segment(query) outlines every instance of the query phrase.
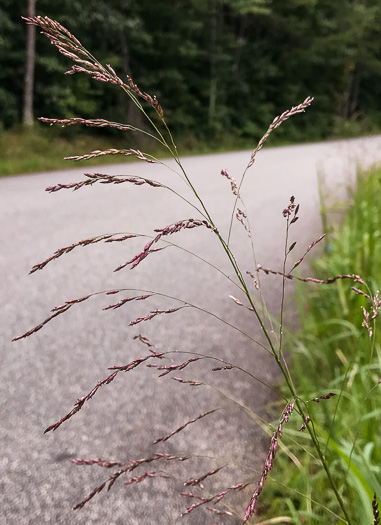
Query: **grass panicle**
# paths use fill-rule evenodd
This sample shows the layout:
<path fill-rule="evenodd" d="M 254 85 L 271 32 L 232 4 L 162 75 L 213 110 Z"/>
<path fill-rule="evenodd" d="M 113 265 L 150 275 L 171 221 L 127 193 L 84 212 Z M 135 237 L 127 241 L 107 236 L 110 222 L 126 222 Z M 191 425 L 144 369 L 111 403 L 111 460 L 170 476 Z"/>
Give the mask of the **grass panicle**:
<path fill-rule="evenodd" d="M 381 210 L 366 211 L 362 234 L 352 240 L 353 223 L 359 225 L 360 217 L 349 217 L 350 228 L 346 232 L 349 247 L 359 244 L 366 238 L 366 247 L 358 262 L 342 257 L 343 250 L 335 247 L 315 267 L 317 277 L 305 277 L 297 274 L 307 255 L 327 236 L 322 235 L 312 242 L 298 260 L 289 262 L 297 242 L 289 240 L 290 228 L 299 218 L 300 207 L 293 195 L 281 214 L 286 218 L 283 267 L 269 270 L 257 263 L 249 217 L 242 196 L 243 181 L 270 134 L 290 118 L 304 112 L 313 102 L 312 96 L 275 118 L 251 154 L 247 166 L 238 180 L 223 168 L 220 175 L 228 179 L 233 197 L 230 226 L 226 236 L 219 228 L 182 164 L 176 145 L 157 98 L 141 90 L 131 77 L 121 78 L 110 64 L 101 65 L 66 28 L 49 17 L 25 18 L 27 23 L 37 25 L 62 55 L 74 62 L 67 74 L 84 74 L 123 90 L 141 113 L 146 125 L 139 128 L 102 119 L 71 118 L 67 119 L 40 118 L 43 123 L 68 127 L 76 125 L 113 128 L 122 132 L 143 134 L 174 160 L 177 174 L 187 186 L 190 199 L 162 182 L 142 177 L 86 173 L 83 181 L 50 186 L 45 190 L 51 194 L 64 189 L 76 190 L 95 184 L 130 184 L 170 190 L 193 208 L 196 218 L 182 219 L 154 231 L 151 237 L 134 232 L 108 233 L 78 241 L 58 250 L 30 270 L 34 273 L 80 246 L 85 247 L 101 242 L 110 243 L 145 237 L 146 245 L 130 259 L 114 270 L 119 271 L 128 266 L 133 269 L 149 256 L 168 247 L 182 249 L 165 238 L 174 234 L 184 235 L 184 229 L 207 228 L 222 250 L 232 277 L 191 251 L 185 250 L 213 268 L 240 292 L 242 300 L 230 294 L 231 301 L 252 315 L 253 325 L 263 333 L 264 343 L 209 310 L 167 293 L 144 289 L 120 288 L 97 292 L 67 301 L 52 310 L 46 320 L 13 340 L 29 337 L 58 316 L 92 297 L 124 292 L 129 295 L 105 306 L 103 310 L 114 311 L 134 301 L 153 301 L 160 298 L 174 302 L 175 306 L 157 307 L 129 322 L 131 326 L 188 308 L 193 308 L 237 331 L 253 345 L 259 345 L 272 356 L 273 363 L 283 377 L 283 387 L 275 389 L 241 366 L 203 352 L 161 351 L 142 334 L 134 337 L 150 351 L 125 365 L 109 367 L 109 375 L 96 383 L 91 391 L 77 400 L 70 411 L 44 431 L 55 431 L 78 412 L 102 387 L 111 384 L 120 373 L 135 370 L 143 365 L 183 385 L 211 388 L 250 416 L 270 436 L 270 445 L 261 473 L 247 479 L 247 470 L 252 468 L 250 462 L 241 469 L 246 479 L 221 490 L 207 492 L 205 486 L 215 479 L 224 480 L 225 469 L 233 464 L 218 462 L 218 444 L 213 459 L 217 464 L 198 476 L 184 476 L 183 486 L 195 488 L 196 492 L 180 492 L 181 499 L 191 501 L 181 515 L 185 516 L 203 506 L 212 515 L 237 517 L 246 524 L 259 509 L 272 515 L 265 523 L 289 522 L 304 523 L 326 522 L 328 516 L 348 525 L 358 524 L 358 511 L 351 497 L 357 489 L 369 523 L 379 524 L 378 505 L 375 492 L 380 493 L 380 447 L 374 447 L 380 413 L 375 401 L 375 390 L 380 382 L 379 360 L 381 352 L 375 324 L 381 304 L 376 282 L 379 275 L 380 229 L 375 214 Z M 119 468 L 73 508 L 81 509 L 106 487 L 109 491 L 118 479 L 142 467 L 135 476 L 123 481 L 125 485 L 135 485 L 154 478 L 170 478 L 161 467 L 199 457 L 196 453 L 179 454 L 163 450 L 138 460 L 111 461 L 99 458 L 72 460 L 78 466 L 96 466 L 108 469 Z M 267 424 L 235 394 L 230 378 L 234 371 L 275 391 L 284 408 L 274 424 Z M 301 306 L 314 314 L 302 320 L 302 335 L 289 343 L 284 333 L 285 282 L 294 279 L 298 284 L 300 302 L 307 296 L 299 290 L 308 283 L 333 285 L 329 287 L 320 286 L 308 304 Z M 267 312 L 261 290 L 261 273 L 282 277 L 279 330 L 270 329 L 276 322 Z M 220 415 L 222 407 L 204 411 L 154 441 L 154 445 L 163 446 L 181 432 L 197 434 L 198 429 Z M 240 262 L 231 249 L 234 217 L 248 234 L 254 272 L 242 270 Z M 134 147 L 122 149 L 112 148 L 95 150 L 88 154 L 69 156 L 68 160 L 78 161 L 110 156 L 134 157 L 150 164 L 157 162 L 157 158 Z M 220 374 L 227 387 L 197 377 L 193 379 L 178 377 L 175 372 L 192 369 L 213 360 L 213 368 L 204 367 L 204 372 L 233 371 Z M 245 510 L 232 508 L 227 497 L 250 486 L 256 485 Z M 288 493 L 280 492 L 274 459 L 281 475 L 285 477 Z M 250 292 L 253 281 L 261 299 L 255 300 Z M 329 381 L 322 377 L 321 370 L 332 372 Z M 161 466 L 155 470 L 145 470 L 150 463 Z M 291 358 L 286 360 L 286 350 L 291 350 Z M 365 343 L 361 331 L 367 334 Z"/>

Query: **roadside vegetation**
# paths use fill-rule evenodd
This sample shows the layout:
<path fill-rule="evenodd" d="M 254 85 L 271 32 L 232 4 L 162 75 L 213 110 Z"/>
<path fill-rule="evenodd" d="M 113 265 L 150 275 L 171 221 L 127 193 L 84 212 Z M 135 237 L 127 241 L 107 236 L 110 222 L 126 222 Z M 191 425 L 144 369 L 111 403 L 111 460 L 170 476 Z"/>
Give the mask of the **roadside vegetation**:
<path fill-rule="evenodd" d="M 85 131 L 51 128 L 37 123 L 32 129 L 23 129 L 20 125 L 0 133 L 0 176 L 23 174 L 73 168 L 77 166 L 64 158 L 97 150 L 106 150 L 110 148 L 123 148 L 127 145 L 125 140 L 121 140 L 120 135 L 83 132 Z M 245 150 L 250 150 L 258 137 L 248 138 L 227 135 L 208 141 L 198 140 L 194 136 L 184 137 L 178 141 L 178 147 L 183 156 L 217 153 Z M 366 135 L 377 131 L 377 129 L 370 129 L 354 123 L 347 122 L 346 124 L 340 123 L 328 139 L 348 138 Z M 300 136 L 295 130 L 294 136 L 281 138 L 273 137 L 268 144 L 272 146 L 287 145 L 295 143 L 309 142 L 313 140 L 309 135 Z M 108 155 L 107 157 L 98 157 L 88 160 L 87 165 L 95 166 L 116 163 L 127 162 L 131 159 Z M 158 148 L 156 152 L 147 141 L 134 139 L 135 147 L 144 151 L 147 149 L 158 158 L 163 158 L 163 152 Z"/>
<path fill-rule="evenodd" d="M 111 147 L 111 138 L 76 134 L 78 135 L 70 138 L 59 130 L 45 129 L 41 126 L 37 125 L 32 129 L 24 131 L 21 127 L 0 134 L 0 176 L 30 173 L 62 169 L 68 169 L 76 166 L 63 158 L 65 157 L 99 149 L 105 149 Z M 121 162 L 121 158 L 108 157 L 107 164 L 117 161 Z M 98 159 L 91 159 L 88 164 L 94 165 L 101 164 Z M 112 144 L 115 147 L 115 140 Z"/>
<path fill-rule="evenodd" d="M 188 462 L 184 468 L 180 496 L 189 500 L 182 516 L 189 514 L 200 507 L 218 515 L 231 516 L 234 521 L 254 523 L 259 506 L 272 517 L 264 523 L 316 523 L 379 524 L 377 496 L 381 495 L 379 418 L 381 411 L 376 403 L 380 381 L 380 338 L 375 322 L 381 307 L 379 287 L 380 279 L 381 219 L 380 170 L 358 181 L 352 204 L 339 229 L 333 226 L 327 240 L 324 234 L 312 241 L 298 260 L 291 262 L 297 242 L 289 240 L 294 224 L 299 218 L 299 205 L 291 195 L 282 213 L 285 226 L 283 269 L 266 269 L 257 264 L 252 231 L 241 191 L 243 181 L 269 136 L 285 122 L 308 110 L 314 101 L 310 96 L 271 120 L 267 130 L 249 156 L 247 165 L 238 181 L 224 168 L 220 174 L 229 180 L 232 193 L 232 210 L 227 231 L 214 221 L 211 213 L 184 168 L 164 111 L 157 98 L 141 90 L 131 77 L 121 78 L 110 65 L 103 65 L 63 26 L 48 17 L 30 17 L 28 23 L 39 27 L 61 53 L 74 61 L 70 74 L 99 81 L 127 97 L 145 121 L 147 128 L 100 119 L 68 118 L 44 118 L 45 123 L 62 127 L 81 126 L 131 132 L 147 137 L 161 145 L 163 155 L 171 155 L 176 165 L 174 172 L 182 181 L 189 193 L 179 193 L 162 181 L 138 176 L 115 176 L 104 174 L 85 174 L 86 179 L 47 188 L 51 192 L 83 188 L 97 183 L 145 185 L 172 192 L 186 204 L 184 215 L 171 224 L 153 230 L 153 235 L 125 232 L 105 234 L 83 240 L 62 248 L 32 268 L 31 273 L 43 270 L 47 264 L 78 247 L 103 242 L 123 242 L 135 239 L 139 246 L 135 256 L 115 269 L 135 268 L 147 258 L 167 247 L 182 248 L 168 240 L 185 234 L 184 230 L 200 228 L 209 230 L 229 265 L 229 275 L 192 251 L 184 250 L 208 264 L 227 280 L 238 297 L 229 295 L 236 307 L 246 309 L 263 335 L 263 343 L 216 313 L 190 302 L 171 289 L 165 293 L 149 290 L 141 283 L 142 288 L 114 288 L 71 299 L 52 309 L 47 318 L 18 337 L 14 341 L 30 337 L 67 310 L 94 297 L 121 294 L 103 310 L 115 310 L 133 301 L 147 301 L 148 313 L 130 321 L 129 327 L 139 324 L 187 308 L 193 308 L 221 321 L 242 334 L 254 349 L 258 346 L 268 352 L 284 382 L 277 391 L 252 371 L 222 358 L 218 351 L 212 355 L 202 353 L 203 349 L 161 351 L 143 335 L 136 336 L 137 341 L 149 347 L 149 353 L 121 366 L 110 366 L 108 376 L 97 382 L 92 390 L 78 399 L 71 410 L 46 429 L 44 433 L 55 431 L 78 413 L 103 385 L 109 385 L 119 373 L 130 372 L 150 359 L 148 367 L 160 372 L 160 377 L 187 368 L 186 375 L 196 368 L 195 361 L 214 362 L 213 372 L 235 369 L 280 395 L 274 424 L 262 424 L 269 437 L 269 448 L 261 471 L 253 470 L 249 458 L 219 458 L 216 444 L 215 468 L 189 480 Z M 138 460 L 111 462 L 96 458 L 72 460 L 78 465 L 98 465 L 105 468 L 124 467 L 115 471 L 73 508 L 79 510 L 106 488 L 110 489 L 119 478 L 153 462 L 182 461 L 200 458 L 198 452 L 185 456 L 171 447 Z M 297 280 L 301 325 L 300 335 L 293 337 L 287 350 L 284 332 L 284 312 L 286 280 Z M 264 304 L 261 289 L 261 277 L 264 272 L 281 281 L 279 292 L 281 300 L 280 320 L 275 329 Z M 241 269 L 242 263 L 232 251 L 235 219 L 243 227 L 252 250 L 252 271 Z M 123 145 L 123 149 L 101 150 L 75 157 L 78 161 L 107 156 L 133 157 L 150 164 L 157 162 L 156 156 Z M 314 276 L 307 278 L 298 274 L 305 257 L 319 242 L 327 251 L 313 266 Z M 216 412 L 213 408 L 189 420 L 163 437 L 156 439 L 153 444 L 164 443 L 198 421 Z M 245 512 L 231 507 L 225 496 L 242 490 L 251 485 Z M 236 469 L 234 484 L 217 491 L 213 483 L 220 471 L 227 467 Z M 226 379 L 224 394 L 257 423 L 261 418 L 238 399 Z M 127 481 L 128 485 L 156 477 L 170 477 L 170 467 L 164 471 L 144 471 Z M 222 392 L 211 380 L 170 376 L 176 382 L 193 386 L 208 386 Z M 211 492 L 202 492 L 204 479 Z M 188 218 L 189 206 L 196 219 Z M 170 286 L 176 287 L 177 273 Z M 327 223 L 325 210 L 322 222 Z M 204 364 L 205 377 L 209 370 Z"/>
<path fill-rule="evenodd" d="M 341 491 L 344 502 L 355 523 L 367 524 L 376 523 L 369 501 L 375 491 L 381 495 L 381 449 L 379 392 L 381 355 L 381 331 L 374 327 L 371 339 L 365 321 L 363 308 L 367 308 L 367 297 L 353 289 L 353 284 L 343 279 L 329 285 L 299 282 L 297 288 L 301 327 L 299 334 L 291 341 L 291 371 L 296 389 L 303 398 L 317 398 L 322 391 L 335 393 L 328 411 L 326 402 L 309 403 L 316 433 L 322 438 L 324 455 L 335 479 L 344 481 Z M 342 223 L 331 222 L 325 253 L 313 263 L 312 273 L 315 277 L 325 280 L 335 275 L 359 274 L 375 295 L 381 281 L 381 169 L 376 169 L 365 175 L 360 174 Z M 261 501 L 261 510 L 265 516 L 273 516 L 275 512 L 289 518 L 294 525 L 327 523 L 327 509 L 333 513 L 330 523 L 342 523 L 337 503 L 306 435 L 293 428 L 290 422 L 284 433 L 285 453 L 279 454 L 272 476 L 273 483 L 269 483 Z M 327 223 L 325 210 L 322 222 Z M 286 392 L 286 385 L 281 385 L 282 390 Z"/>
<path fill-rule="evenodd" d="M 21 126 L 0 133 L 0 176 L 23 174 L 74 168 L 79 166 L 64 158 L 97 150 L 107 150 L 111 148 L 123 148 L 128 147 L 127 141 L 121 139 L 120 135 L 84 132 L 80 130 L 52 128 L 42 124 L 36 124 L 33 128 L 24 130 Z M 252 148 L 252 141 L 226 136 L 208 143 L 199 141 L 192 137 L 186 137 L 178 142 L 178 146 L 184 156 L 235 151 Z M 95 166 L 116 163 L 128 162 L 130 158 L 126 157 L 108 155 L 104 157 L 96 157 L 87 161 L 87 165 Z M 147 140 L 134 140 L 134 144 L 137 149 L 144 151 L 149 150 L 156 158 L 161 158 L 166 154 L 159 149 L 154 150 Z M 276 141 L 275 145 L 285 144 L 285 142 Z"/>

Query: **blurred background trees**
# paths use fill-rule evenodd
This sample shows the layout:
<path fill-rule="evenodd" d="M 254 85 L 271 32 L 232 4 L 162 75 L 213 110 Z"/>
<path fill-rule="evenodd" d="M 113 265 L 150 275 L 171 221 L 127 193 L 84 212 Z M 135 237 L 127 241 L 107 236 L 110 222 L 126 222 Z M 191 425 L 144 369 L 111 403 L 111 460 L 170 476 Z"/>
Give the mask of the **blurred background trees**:
<path fill-rule="evenodd" d="M 307 120 L 297 119 L 283 129 L 283 140 L 310 140 L 356 132 L 365 133 L 381 130 L 381 33 L 381 2 L 377 0 L 229 0 L 124 0 L 67 0 L 60 2 L 36 0 L 36 14 L 56 19 L 74 33 L 91 52 L 104 63 L 110 63 L 120 75 L 130 74 L 141 89 L 156 95 L 165 110 L 168 122 L 175 133 L 188 140 L 189 146 L 206 138 L 217 141 L 232 136 L 251 141 L 261 136 L 274 115 L 312 95 L 316 100 Z M 0 0 L 0 129 L 8 129 L 30 120 L 31 115 L 53 117 L 99 117 L 138 124 L 138 116 L 123 93 L 96 82 L 84 75 L 62 76 L 69 67 L 69 61 L 57 53 L 46 39 L 37 35 L 33 87 L 31 92 L 31 54 L 27 42 L 28 28 L 20 18 L 27 15 L 32 0 Z M 33 93 L 33 109 L 28 102 L 27 93 Z"/>

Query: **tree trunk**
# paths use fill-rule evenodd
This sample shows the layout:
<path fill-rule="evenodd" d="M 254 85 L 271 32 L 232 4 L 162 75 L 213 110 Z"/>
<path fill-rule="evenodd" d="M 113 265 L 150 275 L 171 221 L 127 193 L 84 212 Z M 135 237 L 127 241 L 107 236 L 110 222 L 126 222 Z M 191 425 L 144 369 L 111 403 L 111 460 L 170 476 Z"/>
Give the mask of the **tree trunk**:
<path fill-rule="evenodd" d="M 215 121 L 217 108 L 219 73 L 218 68 L 220 60 L 219 54 L 220 50 L 218 44 L 218 36 L 221 30 L 222 24 L 222 11 L 221 4 L 216 0 L 211 1 L 209 16 L 210 20 L 209 47 L 210 72 L 209 91 L 208 120 L 211 127 Z"/>
<path fill-rule="evenodd" d="M 348 116 L 351 120 L 355 120 L 358 116 L 358 108 L 359 100 L 360 86 L 363 76 L 363 68 L 361 63 L 357 63 L 352 76 L 352 82 L 350 95 L 349 106 L 349 112 Z"/>
<path fill-rule="evenodd" d="M 23 125 L 26 127 L 32 127 L 34 122 L 33 109 L 34 74 L 35 64 L 35 26 L 28 23 L 26 31 L 26 41 L 25 64 L 24 90 L 23 111 Z M 34 17 L 36 12 L 35 8 L 36 0 L 28 0 L 27 11 L 27 17 Z"/>

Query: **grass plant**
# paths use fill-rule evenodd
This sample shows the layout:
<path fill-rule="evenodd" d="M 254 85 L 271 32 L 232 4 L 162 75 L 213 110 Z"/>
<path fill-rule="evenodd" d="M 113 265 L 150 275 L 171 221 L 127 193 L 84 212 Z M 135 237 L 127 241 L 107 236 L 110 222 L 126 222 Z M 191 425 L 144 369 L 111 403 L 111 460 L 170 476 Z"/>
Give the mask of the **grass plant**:
<path fill-rule="evenodd" d="M 87 174 L 85 179 L 75 183 L 61 184 L 47 188 L 49 192 L 71 189 L 78 190 L 94 184 L 120 184 L 149 185 L 152 191 L 171 191 L 189 207 L 196 218 L 183 217 L 174 223 L 156 228 L 150 237 L 128 232 L 103 235 L 76 242 L 57 251 L 51 256 L 33 267 L 31 272 L 41 271 L 44 267 L 79 246 L 87 246 L 101 242 L 141 242 L 141 248 L 132 258 L 121 263 L 115 270 L 132 269 L 148 262 L 167 246 L 178 247 L 172 239 L 186 234 L 188 229 L 209 230 L 231 267 L 229 276 L 219 268 L 213 267 L 229 281 L 234 292 L 231 298 L 237 308 L 244 308 L 252 314 L 253 323 L 264 334 L 264 343 L 210 311 L 183 298 L 146 289 L 119 288 L 97 292 L 66 301 L 51 310 L 45 320 L 14 340 L 29 337 L 62 314 L 95 296 L 103 296 L 108 302 L 104 309 L 111 310 L 126 307 L 132 301 L 143 301 L 147 306 L 147 313 L 130 321 L 131 326 L 167 316 L 187 308 L 197 309 L 219 320 L 245 336 L 255 349 L 258 344 L 270 354 L 285 383 L 284 391 L 279 394 L 279 415 L 271 425 L 262 423 L 269 437 L 269 445 L 261 473 L 253 479 L 238 482 L 209 495 L 199 491 L 213 477 L 219 475 L 227 465 L 221 465 L 195 478 L 183 480 L 189 491 L 181 493 L 186 502 L 183 517 L 204 506 L 212 513 L 223 516 L 235 516 L 245 523 L 254 523 L 258 502 L 270 484 L 267 480 L 278 458 L 279 447 L 285 449 L 298 471 L 310 467 L 312 474 L 289 484 L 284 502 L 292 520 L 317 520 L 324 515 L 325 522 L 358 524 L 356 511 L 349 502 L 352 488 L 349 481 L 353 473 L 363 486 L 363 504 L 376 524 L 377 501 L 373 493 L 380 490 L 374 474 L 377 467 L 371 446 L 361 447 L 364 437 L 374 431 L 378 412 L 370 401 L 377 392 L 377 373 L 372 360 L 379 350 L 375 342 L 375 322 L 381 302 L 373 281 L 368 284 L 349 266 L 339 272 L 329 273 L 331 266 L 322 278 L 302 278 L 295 274 L 309 252 L 324 239 L 324 235 L 312 241 L 298 260 L 290 262 L 296 242 L 289 241 L 293 226 L 298 219 L 299 206 L 293 195 L 282 212 L 285 223 L 284 263 L 281 269 L 266 269 L 256 263 L 256 254 L 242 192 L 242 183 L 255 163 L 256 157 L 270 135 L 288 119 L 305 111 L 312 102 L 311 96 L 275 118 L 249 157 L 247 166 L 238 182 L 224 169 L 221 173 L 230 183 L 232 194 L 232 206 L 229 231 L 221 231 L 183 166 L 174 140 L 165 120 L 165 114 L 157 99 L 140 89 L 129 76 L 123 81 L 110 65 L 102 66 L 67 29 L 49 18 L 35 17 L 26 20 L 38 26 L 63 55 L 73 60 L 74 64 L 67 74 L 84 73 L 97 81 L 109 83 L 123 90 L 141 112 L 150 128 L 144 129 L 98 119 L 41 119 L 46 123 L 60 126 L 85 125 L 93 127 L 107 127 L 134 134 L 142 134 L 172 157 L 176 164 L 175 175 L 183 181 L 188 193 L 175 192 L 168 183 L 138 176 L 118 177 L 101 174 Z M 295 381 L 314 354 L 314 348 L 301 339 L 292 350 L 292 358 L 299 361 L 291 370 L 285 357 L 286 343 L 284 335 L 283 314 L 286 280 L 298 279 L 302 284 L 325 287 L 334 295 L 337 289 L 342 290 L 342 302 L 348 301 L 344 288 L 348 282 L 349 291 L 361 304 L 360 327 L 354 327 L 336 311 L 335 318 L 326 319 L 327 328 L 345 327 L 349 338 L 359 341 L 362 323 L 364 335 L 364 355 L 360 358 L 355 354 L 328 353 L 316 367 L 329 367 L 335 371 L 334 381 L 312 383 Z M 218 356 L 209 356 L 200 352 L 191 354 L 159 350 L 145 336 L 138 336 L 139 342 L 147 347 L 146 354 L 124 365 L 110 367 L 108 375 L 96 383 L 93 389 L 75 402 L 73 408 L 44 431 L 55 431 L 78 413 L 85 404 L 96 395 L 100 388 L 110 384 L 121 373 L 131 372 L 144 364 L 180 383 L 194 387 L 200 386 L 202 382 L 173 375 L 201 360 L 214 361 L 213 372 L 236 369 L 254 380 L 258 380 L 253 372 Z M 76 505 L 79 510 L 106 488 L 110 489 L 118 480 L 134 472 L 127 484 L 140 483 L 149 478 L 168 476 L 163 474 L 157 464 L 182 462 L 192 458 L 176 453 L 172 449 L 136 460 L 113 462 L 97 458 L 75 460 L 77 464 L 95 465 L 112 470 L 105 480 Z M 350 402 L 357 375 L 367 378 L 368 388 L 361 391 L 367 402 L 366 409 L 359 409 L 361 430 L 335 428 L 339 412 Z M 275 331 L 268 330 L 271 324 L 261 292 L 262 274 L 272 274 L 281 281 L 282 311 Z M 74 161 L 101 158 L 109 155 L 137 159 L 150 165 L 160 161 L 153 154 L 130 148 L 108 148 L 70 157 Z M 248 245 L 254 255 L 250 274 L 245 271 L 231 249 L 236 220 L 246 231 Z M 165 443 L 190 426 L 197 428 L 198 422 L 219 416 L 212 407 L 159 437 L 154 443 Z M 228 504 L 229 496 L 249 486 L 253 485 L 246 509 L 241 515 Z M 272 508 L 272 517 L 266 523 L 289 522 L 288 517 L 273 516 L 279 509 Z M 326 337 L 334 346 L 344 338 L 331 330 Z M 224 395 L 241 407 L 243 403 L 230 392 L 228 380 Z M 367 250 L 373 254 L 375 249 L 375 227 L 374 236 L 368 237 Z M 163 308 L 148 308 L 153 299 L 166 301 Z M 367 462 L 361 477 L 357 474 L 359 462 L 365 458 Z M 244 407 L 256 423 L 259 418 L 249 407 Z M 308 456 L 303 466 L 298 458 L 300 451 Z M 308 336 L 313 329 L 303 327 Z M 321 493 L 315 489 L 321 485 L 325 490 Z M 251 291 L 253 280 L 256 290 Z"/>

